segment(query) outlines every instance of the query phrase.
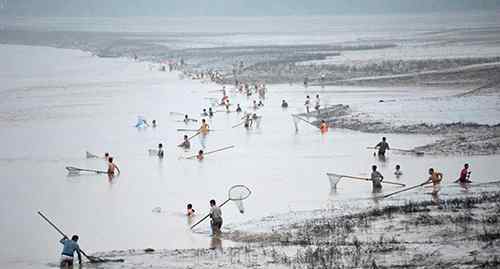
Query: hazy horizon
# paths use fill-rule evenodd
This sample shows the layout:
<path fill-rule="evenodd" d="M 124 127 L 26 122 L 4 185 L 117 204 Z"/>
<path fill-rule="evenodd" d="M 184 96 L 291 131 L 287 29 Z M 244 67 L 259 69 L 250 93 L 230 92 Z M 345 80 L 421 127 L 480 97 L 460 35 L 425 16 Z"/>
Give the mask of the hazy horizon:
<path fill-rule="evenodd" d="M 455 0 L 423 0 L 419 1 L 407 0 L 317 0 L 306 2 L 298 0 L 279 0 L 273 1 L 255 0 L 250 2 L 243 0 L 196 0 L 188 2 L 177 0 L 168 1 L 160 0 L 137 1 L 127 0 L 109 0 L 104 2 L 97 0 L 49 0 L 45 1 L 27 0 L 0 0 L 0 15 L 9 16 L 30 16 L 85 17 L 104 16 L 115 17 L 138 16 L 170 16 L 174 17 L 185 16 L 289 16 L 316 15 L 343 15 L 366 14 L 395 13 L 423 13 L 444 12 L 499 11 L 500 0 L 459 1 Z"/>

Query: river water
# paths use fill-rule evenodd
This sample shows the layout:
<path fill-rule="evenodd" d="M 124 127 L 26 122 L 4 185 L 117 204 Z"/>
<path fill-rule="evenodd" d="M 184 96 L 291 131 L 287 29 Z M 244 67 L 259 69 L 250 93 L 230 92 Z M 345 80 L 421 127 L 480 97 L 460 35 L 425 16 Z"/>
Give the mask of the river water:
<path fill-rule="evenodd" d="M 210 107 L 209 98 L 220 98 L 219 85 L 179 78 L 179 73 L 159 72 L 153 64 L 120 58 L 102 59 L 81 51 L 40 47 L 0 45 L 0 133 L 2 184 L 0 191 L 0 237 L 4 243 L 0 250 L 0 268 L 37 268 L 50 267 L 57 262 L 60 251 L 59 235 L 36 214 L 40 209 L 68 234 L 79 233 L 81 246 L 88 252 L 148 248 L 202 248 L 210 246 L 208 221 L 200 225 L 196 232 L 190 231 L 184 212 L 187 203 L 192 203 L 200 216 L 207 212 L 209 199 L 226 200 L 228 188 L 236 184 L 245 184 L 254 192 L 245 202 L 245 214 L 240 214 L 234 205 L 229 204 L 223 208 L 224 222 L 230 226 L 272 215 L 305 210 L 334 207 L 366 207 L 378 206 L 372 201 L 371 184 L 343 179 L 332 195 L 326 171 L 368 177 L 371 164 L 377 164 L 387 179 L 397 180 L 392 175 L 395 164 L 403 166 L 404 176 L 399 180 L 408 185 L 419 183 L 425 178 L 428 167 L 435 167 L 444 173 L 447 180 L 455 180 L 464 162 L 470 162 L 474 179 L 482 182 L 494 180 L 498 156 L 471 157 L 465 156 L 428 156 L 420 157 L 390 153 L 386 162 L 380 163 L 366 147 L 376 144 L 384 134 L 367 134 L 354 131 L 333 129 L 323 135 L 309 125 L 300 123 L 296 132 L 290 113 L 302 112 L 305 95 L 320 94 L 324 105 L 342 103 L 365 109 L 374 115 L 381 111 L 376 105 L 379 99 L 404 98 L 412 100 L 424 96 L 444 96 L 451 93 L 450 89 L 435 89 L 423 91 L 406 88 L 331 87 L 303 87 L 299 85 L 271 85 L 263 108 L 255 112 L 263 117 L 258 129 L 230 128 L 239 122 L 240 114 L 219 112 L 208 122 L 214 131 L 203 140 L 194 137 L 191 152 L 185 152 L 174 146 L 182 141 L 183 132 L 176 132 L 177 128 L 198 128 L 197 124 L 185 125 L 174 112 L 186 113 L 195 118 L 200 118 L 201 109 Z M 68 175 L 65 166 L 99 169 L 105 169 L 104 160 L 85 158 L 86 150 L 99 155 L 110 151 L 123 174 L 110 180 L 106 175 L 84 174 L 77 176 Z M 390 145 L 401 148 L 410 148 L 434 141 L 438 137 L 388 134 Z M 203 143 L 210 150 L 235 144 L 233 149 L 209 155 L 202 162 L 178 159 L 201 149 Z M 250 105 L 254 98 L 238 95 L 228 87 L 231 101 L 252 112 Z M 141 129 L 134 128 L 138 115 L 158 122 L 158 127 Z M 147 150 L 155 148 L 158 143 L 166 144 L 166 156 L 162 159 L 148 155 Z M 423 191 L 404 198 L 427 199 Z M 281 110 L 280 105 L 282 98 L 290 103 L 288 110 Z M 462 112 L 458 120 L 477 120 Z M 399 189 L 386 184 L 384 193 Z M 391 115 L 406 120 L 395 108 Z M 422 120 L 436 119 L 427 112 Z M 412 108 L 412 114 L 422 110 Z M 224 247 L 233 244 L 225 240 Z"/>

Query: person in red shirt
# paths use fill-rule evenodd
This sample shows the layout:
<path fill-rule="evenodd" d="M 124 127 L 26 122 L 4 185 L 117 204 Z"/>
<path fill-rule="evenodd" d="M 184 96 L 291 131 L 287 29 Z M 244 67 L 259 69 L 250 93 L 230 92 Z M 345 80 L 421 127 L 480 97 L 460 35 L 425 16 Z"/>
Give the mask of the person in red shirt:
<path fill-rule="evenodd" d="M 456 182 L 463 183 L 461 184 L 470 183 L 473 181 L 470 181 L 470 176 L 471 172 L 469 170 L 469 165 L 467 162 L 465 165 L 464 163 L 464 168 L 461 170 L 460 175 Z"/>

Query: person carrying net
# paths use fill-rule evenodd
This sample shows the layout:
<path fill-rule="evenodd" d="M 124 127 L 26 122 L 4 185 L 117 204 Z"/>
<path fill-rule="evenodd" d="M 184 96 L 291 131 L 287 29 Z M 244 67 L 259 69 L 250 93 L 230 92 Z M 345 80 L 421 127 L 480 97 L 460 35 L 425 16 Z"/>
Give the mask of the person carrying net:
<path fill-rule="evenodd" d="M 212 235 L 216 236 L 221 234 L 221 229 L 223 222 L 221 208 L 216 205 L 216 201 L 213 199 L 209 201 L 210 207 L 210 212 L 209 214 L 211 219 L 211 223 Z"/>
<path fill-rule="evenodd" d="M 221 233 L 221 229 L 223 222 L 221 209 L 220 208 L 230 201 L 233 201 L 237 207 L 240 213 L 244 213 L 245 211 L 243 205 L 243 200 L 247 199 L 250 196 L 251 192 L 249 188 L 243 185 L 234 185 L 229 189 L 228 194 L 228 199 L 226 200 L 218 206 L 217 205 L 215 200 L 210 200 L 210 212 L 196 223 L 190 227 L 192 229 L 209 217 L 211 218 L 211 227 L 213 235 L 218 235 Z"/>

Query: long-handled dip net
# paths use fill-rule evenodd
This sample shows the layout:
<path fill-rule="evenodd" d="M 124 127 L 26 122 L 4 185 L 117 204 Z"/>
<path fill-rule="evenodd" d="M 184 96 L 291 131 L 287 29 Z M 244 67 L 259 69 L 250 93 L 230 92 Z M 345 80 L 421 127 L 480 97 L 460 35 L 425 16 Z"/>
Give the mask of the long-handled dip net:
<path fill-rule="evenodd" d="M 336 189 L 337 185 L 340 181 L 341 178 L 345 178 L 349 179 L 365 181 L 370 181 L 371 183 L 371 179 L 369 178 L 353 176 L 337 174 L 333 173 L 327 173 L 327 175 L 329 179 L 331 187 L 331 189 Z M 384 180 L 380 183 L 395 185 L 404 187 L 406 185 L 402 183 Z"/>
<path fill-rule="evenodd" d="M 229 189 L 228 194 L 228 199 L 218 206 L 221 207 L 223 206 L 230 201 L 233 201 L 237 207 L 240 213 L 244 214 L 244 209 L 243 200 L 247 199 L 251 194 L 251 190 L 247 187 L 243 185 L 234 185 Z M 209 214 L 208 214 L 200 220 L 198 222 L 191 226 L 191 230 L 192 229 L 199 224 L 209 217 Z"/>
<path fill-rule="evenodd" d="M 331 173 L 327 173 L 327 177 L 328 176 L 331 188 L 332 189 L 336 189 L 337 185 L 340 181 L 340 179 L 344 176 L 342 175 Z"/>

